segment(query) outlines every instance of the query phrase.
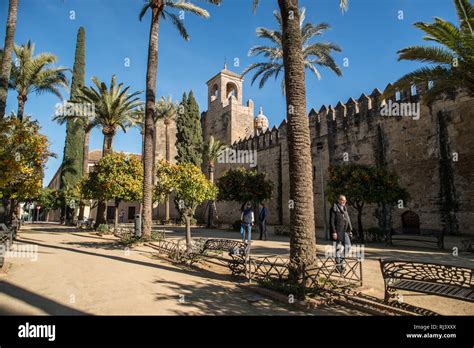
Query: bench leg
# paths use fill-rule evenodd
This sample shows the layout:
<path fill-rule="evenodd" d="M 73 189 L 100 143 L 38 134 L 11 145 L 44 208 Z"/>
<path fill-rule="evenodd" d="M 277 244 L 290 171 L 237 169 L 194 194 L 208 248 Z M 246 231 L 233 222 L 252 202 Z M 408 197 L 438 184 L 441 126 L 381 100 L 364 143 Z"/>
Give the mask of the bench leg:
<path fill-rule="evenodd" d="M 387 302 L 388 302 L 392 299 L 396 297 L 397 297 L 396 289 L 393 288 L 387 285 L 385 285 L 384 301 Z"/>
<path fill-rule="evenodd" d="M 232 275 L 239 275 L 245 272 L 246 271 L 245 266 L 245 261 L 243 261 L 237 258 L 233 258 L 233 260 L 230 260 L 228 265 L 232 273 Z"/>

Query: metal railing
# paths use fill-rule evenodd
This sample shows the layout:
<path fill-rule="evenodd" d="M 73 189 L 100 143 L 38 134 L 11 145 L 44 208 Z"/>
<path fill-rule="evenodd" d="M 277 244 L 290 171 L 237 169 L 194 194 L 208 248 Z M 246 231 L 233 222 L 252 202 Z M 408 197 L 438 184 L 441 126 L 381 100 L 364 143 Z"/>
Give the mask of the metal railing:
<path fill-rule="evenodd" d="M 328 288 L 330 289 L 362 286 L 362 265 L 360 259 L 356 258 L 344 258 L 340 264 L 336 262 L 336 258 L 317 255 L 317 264 L 304 270 L 304 283 L 307 288 Z M 271 280 L 284 281 L 288 278 L 289 270 L 290 260 L 280 255 L 274 255 L 262 257 L 250 257 L 248 265 L 247 278 L 250 281 L 266 281 Z"/>

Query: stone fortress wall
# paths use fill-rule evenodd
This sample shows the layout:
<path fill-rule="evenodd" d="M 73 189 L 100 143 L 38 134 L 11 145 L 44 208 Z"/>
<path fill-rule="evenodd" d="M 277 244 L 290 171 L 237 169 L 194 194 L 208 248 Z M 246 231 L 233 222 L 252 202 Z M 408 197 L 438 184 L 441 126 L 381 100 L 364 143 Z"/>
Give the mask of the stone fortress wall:
<path fill-rule="evenodd" d="M 320 237 L 328 217 L 329 204 L 323 193 L 323 188 L 328 179 L 327 168 L 331 165 L 350 163 L 374 165 L 381 160 L 399 176 L 401 185 L 409 191 L 411 198 L 402 208 L 395 207 L 391 214 L 394 228 L 402 226 L 401 215 L 408 211 L 416 213 L 420 217 L 421 228 L 440 229 L 446 226 L 451 230 L 474 235 L 474 98 L 460 92 L 454 100 L 439 100 L 430 107 L 419 103 L 424 92 L 429 86 L 418 85 L 409 91 L 401 91 L 392 98 L 383 101 L 380 90 L 376 89 L 369 95 L 362 94 L 358 99 L 351 98 L 345 103 L 339 102 L 335 107 L 323 105 L 317 113 L 313 108 L 309 114 L 312 144 L 315 217 Z M 256 124 L 266 117 L 261 113 L 254 120 L 254 103 L 250 100 L 243 106 L 243 78 L 225 68 L 207 82 L 209 91 L 208 110 L 202 114 L 203 137 L 205 141 L 212 135 L 235 150 L 257 151 L 257 170 L 265 173 L 274 184 L 273 198 L 266 203 L 269 210 L 269 224 L 289 226 L 289 185 L 291 178 L 289 171 L 289 162 L 286 119 L 277 127 L 256 129 Z M 395 103 L 413 103 L 420 106 L 419 117 L 385 116 L 381 114 L 381 107 Z M 218 223 L 232 223 L 240 218 L 240 205 L 232 202 L 217 202 Z M 376 206 L 366 206 L 363 218 L 365 228 L 378 226 L 374 215 Z M 250 164 L 226 163 L 217 163 L 215 174 L 216 181 L 227 169 L 242 166 L 249 168 Z M 349 208 L 353 223 L 356 226 L 356 210 Z M 205 215 L 202 206 L 195 216 L 202 219 Z"/>

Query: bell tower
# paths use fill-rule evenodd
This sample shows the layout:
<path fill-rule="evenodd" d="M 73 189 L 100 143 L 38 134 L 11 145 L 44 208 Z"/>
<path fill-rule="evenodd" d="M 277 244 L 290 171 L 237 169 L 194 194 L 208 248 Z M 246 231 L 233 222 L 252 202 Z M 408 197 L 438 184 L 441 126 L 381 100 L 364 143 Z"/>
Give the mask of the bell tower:
<path fill-rule="evenodd" d="M 208 90 L 208 110 L 203 113 L 201 120 L 204 140 L 206 141 L 211 135 L 225 144 L 230 145 L 239 140 L 254 134 L 254 104 L 252 100 L 248 101 L 246 107 L 243 103 L 243 78 L 239 75 L 227 69 L 226 64 L 222 70 L 207 82 Z"/>

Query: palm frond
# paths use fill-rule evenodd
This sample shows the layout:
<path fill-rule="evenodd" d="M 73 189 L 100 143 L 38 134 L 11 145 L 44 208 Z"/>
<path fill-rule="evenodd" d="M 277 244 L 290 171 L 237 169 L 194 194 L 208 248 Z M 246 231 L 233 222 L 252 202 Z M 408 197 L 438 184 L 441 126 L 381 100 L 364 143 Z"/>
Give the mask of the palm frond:
<path fill-rule="evenodd" d="M 253 10 L 254 14 L 256 13 L 258 6 L 260 2 L 260 0 L 253 0 Z"/>
<path fill-rule="evenodd" d="M 140 11 L 139 16 L 139 20 L 142 21 L 144 16 L 145 16 L 146 12 L 151 8 L 151 1 L 147 3 L 142 7 L 142 9 Z"/>
<path fill-rule="evenodd" d="M 259 87 L 262 88 L 271 76 L 275 76 L 275 81 L 284 69 L 283 60 L 282 33 L 282 22 L 280 13 L 274 10 L 274 16 L 279 28 L 275 30 L 259 27 L 256 31 L 257 37 L 271 41 L 273 45 L 267 46 L 260 45 L 252 47 L 247 54 L 250 56 L 262 56 L 268 60 L 264 62 L 254 63 L 243 70 L 242 77 L 250 72 L 254 72 L 251 82 L 253 84 L 260 78 Z M 320 74 L 315 65 L 325 67 L 335 72 L 339 77 L 343 74 L 331 56 L 332 51 L 340 52 L 341 48 L 335 44 L 329 42 L 309 44 L 309 41 L 313 38 L 323 34 L 324 30 L 331 28 L 327 23 L 321 23 L 314 25 L 310 23 L 304 24 L 305 16 L 305 10 L 303 7 L 300 12 L 300 25 L 303 42 L 303 52 L 305 68 L 312 72 L 319 79 L 321 78 Z M 284 92 L 285 84 L 282 80 L 282 89 Z"/>
<path fill-rule="evenodd" d="M 186 1 L 178 1 L 166 0 L 165 2 L 165 6 L 175 9 L 184 11 L 189 12 L 200 17 L 207 18 L 210 16 L 208 11 L 190 2 Z"/>
<path fill-rule="evenodd" d="M 182 38 L 186 41 L 189 41 L 189 35 L 182 21 L 180 20 L 178 16 L 177 16 L 173 13 L 169 13 L 166 11 L 165 11 L 170 17 L 174 25 L 177 29 Z"/>
<path fill-rule="evenodd" d="M 416 61 L 432 63 L 437 64 L 443 64 L 452 65 L 454 61 L 455 57 L 452 53 L 445 49 L 441 47 L 410 46 L 401 50 L 397 52 L 399 55 L 398 60 L 412 60 Z"/>

